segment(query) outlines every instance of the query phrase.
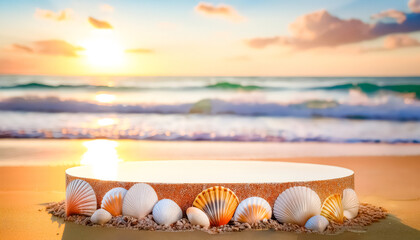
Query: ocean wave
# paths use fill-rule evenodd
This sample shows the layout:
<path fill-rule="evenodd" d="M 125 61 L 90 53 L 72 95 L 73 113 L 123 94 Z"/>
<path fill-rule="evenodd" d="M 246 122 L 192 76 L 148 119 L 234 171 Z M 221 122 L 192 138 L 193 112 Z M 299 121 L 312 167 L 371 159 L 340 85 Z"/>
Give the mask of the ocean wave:
<path fill-rule="evenodd" d="M 285 91 L 289 90 L 306 91 L 316 90 L 335 91 L 347 91 L 353 89 L 355 89 L 368 94 L 380 91 L 388 91 L 400 93 L 414 93 L 420 99 L 420 82 L 417 84 L 377 84 L 365 82 L 351 83 L 339 83 L 335 82 L 334 84 L 322 86 L 307 86 L 281 87 L 272 80 L 272 84 L 265 82 L 264 84 L 258 83 L 249 84 L 226 81 L 222 81 L 214 83 L 207 83 L 203 82 L 201 86 L 196 84 L 191 86 L 182 84 L 182 82 L 176 85 L 165 86 L 159 85 L 154 86 L 149 84 L 145 86 L 137 85 L 131 85 L 123 86 L 119 85 L 115 86 L 81 84 L 70 85 L 66 84 L 53 85 L 35 82 L 4 86 L 0 86 L 0 90 L 8 90 L 43 89 L 47 90 L 62 89 L 78 89 L 98 91 L 140 91 L 155 90 L 176 91 L 183 90 L 187 91 L 202 90 L 207 90 L 211 89 L 216 90 L 237 90 L 252 91 L 256 90 L 273 91 Z"/>
<path fill-rule="evenodd" d="M 79 112 L 84 113 L 133 113 L 156 114 L 201 114 L 216 115 L 227 114 L 243 116 L 260 116 L 309 118 L 318 117 L 338 118 L 361 119 L 376 119 L 402 121 L 420 121 L 420 104 L 406 104 L 402 101 L 392 101 L 374 105 L 356 105 L 344 104 L 333 101 L 325 101 L 321 100 L 307 101 L 301 103 L 285 104 L 274 103 L 232 102 L 215 99 L 206 99 L 193 103 L 171 104 L 103 104 L 92 102 L 84 102 L 72 100 L 64 100 L 54 97 L 41 98 L 39 97 L 14 97 L 0 101 L 0 110 L 9 111 L 42 112 L 55 113 L 66 112 L 75 113 Z"/>

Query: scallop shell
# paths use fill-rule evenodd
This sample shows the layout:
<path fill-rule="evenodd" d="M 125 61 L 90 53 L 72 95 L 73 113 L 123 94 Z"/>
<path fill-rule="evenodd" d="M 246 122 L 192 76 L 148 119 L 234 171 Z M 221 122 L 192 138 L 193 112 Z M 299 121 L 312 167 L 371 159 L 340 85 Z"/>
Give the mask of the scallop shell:
<path fill-rule="evenodd" d="M 198 208 L 206 213 L 209 219 L 212 226 L 219 226 L 227 224 L 231 219 L 234 214 L 237 207 L 239 203 L 239 199 L 237 197 L 234 192 L 227 188 L 219 186 L 215 186 L 207 189 L 201 192 L 195 199 L 193 203 L 193 206 Z"/>
<path fill-rule="evenodd" d="M 113 216 L 118 216 L 122 214 L 122 210 L 123 202 L 124 197 L 127 192 L 127 190 L 123 188 L 119 187 L 112 189 L 105 194 L 102 200 L 101 204 L 101 208 L 106 210 Z"/>
<path fill-rule="evenodd" d="M 315 231 L 319 232 L 323 232 L 329 224 L 329 221 L 325 217 L 320 215 L 317 215 L 312 217 L 306 222 L 305 227 L 306 228 Z"/>
<path fill-rule="evenodd" d="M 272 210 L 269 204 L 265 199 L 258 197 L 251 197 L 242 201 L 237 208 L 234 217 L 233 216 L 234 221 L 237 221 L 245 223 L 256 223 L 264 219 L 270 219 L 272 215 Z"/>
<path fill-rule="evenodd" d="M 154 189 L 150 185 L 143 183 L 137 183 L 130 188 L 127 192 L 123 200 L 123 205 L 122 212 L 124 216 L 132 216 L 140 219 L 143 218 L 152 211 L 154 205 L 157 203 L 158 199 L 157 195 Z"/>
<path fill-rule="evenodd" d="M 194 225 L 199 225 L 203 227 L 209 227 L 210 225 L 210 223 L 209 219 L 205 213 L 201 210 L 195 207 L 189 207 L 186 212 L 189 222 Z"/>
<path fill-rule="evenodd" d="M 358 215 L 359 205 L 359 201 L 356 192 L 352 189 L 345 189 L 343 192 L 342 202 L 344 211 L 344 215 L 347 219 L 351 219 L 357 216 Z"/>
<path fill-rule="evenodd" d="M 85 181 L 78 179 L 71 181 L 68 185 L 66 189 L 66 199 L 65 203 L 66 209 L 66 216 L 69 216 L 73 214 L 78 214 L 83 215 L 90 216 L 94 213 L 97 208 L 97 201 L 95 193 L 90 184 Z"/>
<path fill-rule="evenodd" d="M 343 211 L 344 213 L 341 196 L 340 194 L 333 194 L 328 197 L 325 200 L 322 206 L 321 213 L 321 215 L 325 217 L 330 221 L 332 221 L 338 223 L 343 223 L 344 219 Z"/>
<path fill-rule="evenodd" d="M 276 219 L 280 222 L 285 223 L 292 223 L 304 226 L 308 219 L 315 215 L 319 215 L 321 210 L 321 202 L 318 194 L 311 189 L 303 186 L 296 187 L 292 187 L 286 190 L 279 195 L 275 202 L 274 207 L 274 215 Z"/>
<path fill-rule="evenodd" d="M 156 203 L 156 204 L 153 208 L 153 218 L 158 224 L 165 225 L 169 225 L 174 223 L 180 219 L 182 218 L 182 211 L 180 207 L 173 201 L 169 199 L 163 199 Z"/>
<path fill-rule="evenodd" d="M 91 217 L 91 219 L 90 219 L 92 223 L 99 224 L 101 225 L 106 223 L 111 220 L 112 216 L 109 212 L 103 209 L 99 209 L 95 211 Z"/>

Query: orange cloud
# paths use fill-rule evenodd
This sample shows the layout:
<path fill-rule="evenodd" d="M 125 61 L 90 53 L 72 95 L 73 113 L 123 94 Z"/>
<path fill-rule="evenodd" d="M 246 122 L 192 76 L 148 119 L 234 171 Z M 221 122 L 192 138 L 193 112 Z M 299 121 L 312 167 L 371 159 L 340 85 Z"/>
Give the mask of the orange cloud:
<path fill-rule="evenodd" d="M 391 18 L 392 18 L 396 20 L 399 23 L 403 23 L 406 19 L 407 18 L 404 12 L 398 11 L 399 10 L 390 9 L 389 10 L 383 11 L 379 13 L 375 14 L 370 17 L 373 19 Z"/>
<path fill-rule="evenodd" d="M 412 12 L 419 13 L 420 13 L 420 0 L 411 0 L 408 2 L 408 6 Z"/>
<path fill-rule="evenodd" d="M 65 21 L 70 19 L 73 12 L 71 9 L 67 9 L 60 11 L 56 13 L 50 10 L 46 10 L 37 8 L 36 9 L 34 16 L 38 18 L 45 19 L 47 19 L 57 21 Z"/>
<path fill-rule="evenodd" d="M 31 53 L 50 55 L 57 55 L 71 57 L 76 57 L 78 56 L 77 52 L 84 50 L 83 48 L 78 46 L 74 46 L 67 42 L 62 40 L 45 40 L 41 41 L 32 42 L 31 46 L 27 46 L 19 44 L 12 44 L 12 50 L 20 52 Z"/>
<path fill-rule="evenodd" d="M 413 38 L 408 35 L 404 34 L 395 34 L 397 35 L 392 35 L 388 36 L 384 39 L 384 43 L 383 47 L 368 48 L 362 49 L 361 48 L 361 52 L 371 52 L 382 51 L 393 50 L 401 48 L 416 47 L 420 47 L 420 42 L 416 39 Z"/>
<path fill-rule="evenodd" d="M 113 27 L 108 22 L 99 20 L 92 17 L 89 17 L 88 20 L 91 25 L 96 28 L 101 29 L 112 29 Z"/>
<path fill-rule="evenodd" d="M 155 53 L 154 52 L 154 50 L 150 49 L 140 48 L 136 48 L 138 49 L 128 49 L 124 51 L 127 53 L 143 54 Z"/>
<path fill-rule="evenodd" d="M 107 4 L 104 4 L 100 5 L 100 10 L 104 12 L 112 12 L 114 11 L 114 7 L 110 6 L 112 5 Z"/>
<path fill-rule="evenodd" d="M 201 2 L 195 7 L 195 11 L 206 16 L 211 17 L 219 17 L 227 19 L 236 22 L 244 21 L 246 19 L 238 13 L 234 8 L 228 5 L 220 4 L 216 6 L 209 3 Z"/>
<path fill-rule="evenodd" d="M 414 32 L 420 30 L 420 14 L 416 13 L 406 14 L 407 18 L 403 23 L 387 23 L 379 22 L 372 25 L 357 19 L 341 19 L 332 15 L 325 10 L 322 10 L 304 15 L 300 17 L 289 26 L 292 36 L 259 37 L 246 40 L 245 43 L 250 47 L 259 49 L 272 45 L 289 46 L 298 49 L 307 49 L 321 47 L 333 47 L 351 43 L 355 43 L 373 39 L 384 36 L 389 34 Z"/>

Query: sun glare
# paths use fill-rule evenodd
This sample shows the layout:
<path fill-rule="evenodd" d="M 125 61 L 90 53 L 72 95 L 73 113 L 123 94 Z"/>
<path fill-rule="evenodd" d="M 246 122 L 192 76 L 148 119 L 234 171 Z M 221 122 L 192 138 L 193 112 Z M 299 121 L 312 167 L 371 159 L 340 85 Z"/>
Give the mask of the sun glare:
<path fill-rule="evenodd" d="M 101 103 L 112 103 L 115 99 L 116 98 L 115 95 L 102 93 L 103 94 L 98 94 L 95 96 L 95 100 Z"/>
<path fill-rule="evenodd" d="M 102 118 L 97 120 L 97 124 L 100 126 L 108 126 L 112 125 L 116 123 L 116 120 L 112 118 Z"/>
<path fill-rule="evenodd" d="M 88 61 L 92 66 L 97 67 L 117 67 L 123 64 L 124 58 L 124 48 L 122 47 L 113 30 L 99 30 L 97 29 L 92 32 L 92 34 L 89 39 L 88 39 L 81 44 L 85 49 L 84 53 Z"/>

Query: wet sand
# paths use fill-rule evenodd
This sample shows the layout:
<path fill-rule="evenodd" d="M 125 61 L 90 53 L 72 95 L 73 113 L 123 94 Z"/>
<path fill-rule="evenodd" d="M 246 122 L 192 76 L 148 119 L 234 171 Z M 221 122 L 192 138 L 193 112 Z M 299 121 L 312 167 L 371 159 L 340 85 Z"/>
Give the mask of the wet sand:
<path fill-rule="evenodd" d="M 126 230 L 101 227 L 87 227 L 68 222 L 51 216 L 45 210 L 45 203 L 65 199 L 65 169 L 78 163 L 86 151 L 81 140 L 61 140 L 57 141 L 29 140 L 0 140 L 0 161 L 7 161 L 9 165 L 0 167 L 0 233 L 3 239 L 148 239 L 275 239 L 420 239 L 420 174 L 420 155 L 414 155 L 419 147 L 418 145 L 375 145 L 372 151 L 387 149 L 388 156 L 359 156 L 357 150 L 359 144 L 336 144 L 327 144 L 333 149 L 327 156 L 314 152 L 317 157 L 300 157 L 303 152 L 298 149 L 322 149 L 326 146 L 322 144 L 296 145 L 298 153 L 293 158 L 293 151 L 289 149 L 285 158 L 264 154 L 264 144 L 245 144 L 242 152 L 236 150 L 241 143 L 232 143 L 184 142 L 180 145 L 175 142 L 161 144 L 158 157 L 147 156 L 149 146 L 156 147 L 160 142 L 146 142 L 118 141 L 118 156 L 125 161 L 149 159 L 195 159 L 202 153 L 204 159 L 246 159 L 247 154 L 252 159 L 275 161 L 304 162 L 334 165 L 349 168 L 355 171 L 355 187 L 361 201 L 386 208 L 391 216 L 358 232 L 347 232 L 336 235 L 302 234 L 267 231 L 249 231 L 237 233 L 227 233 L 214 236 L 203 232 L 192 232 L 172 233 Z M 337 153 L 337 149 L 350 149 L 352 146 L 354 150 L 351 154 Z M 17 164 L 22 166 L 11 166 L 10 162 L 15 158 L 26 162 Z M 397 149 L 409 149 L 399 155 L 413 155 L 413 156 L 396 156 Z M 360 153 L 368 152 L 365 145 Z M 44 164 L 30 164 L 41 160 Z M 278 143 L 279 148 L 285 145 Z M 375 154 L 381 155 L 381 151 Z M 207 152 L 196 152 L 203 150 Z"/>

